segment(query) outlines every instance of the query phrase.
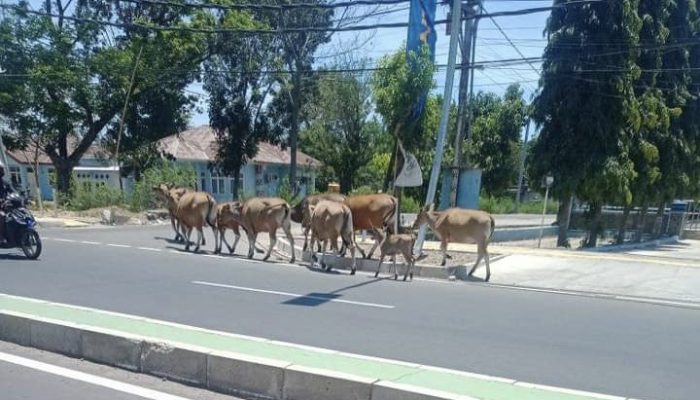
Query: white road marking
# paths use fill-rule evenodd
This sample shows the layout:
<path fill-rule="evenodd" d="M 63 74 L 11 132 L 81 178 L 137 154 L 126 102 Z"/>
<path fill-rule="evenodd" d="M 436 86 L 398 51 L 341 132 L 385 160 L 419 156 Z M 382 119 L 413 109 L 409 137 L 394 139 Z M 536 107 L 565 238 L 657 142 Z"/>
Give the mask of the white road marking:
<path fill-rule="evenodd" d="M 189 399 L 125 383 L 118 381 L 97 376 L 29 359 L 5 353 L 0 353 L 0 360 L 9 363 L 36 370 L 74 380 L 102 387 L 152 400 L 189 400 Z"/>
<path fill-rule="evenodd" d="M 303 298 L 355 305 L 387 309 L 392 309 L 396 306 L 381 304 L 364 302 L 338 299 L 336 299 L 320 296 L 306 295 L 287 292 L 260 289 L 224 284 L 215 283 L 203 281 L 192 281 L 193 284 L 203 285 L 207 286 L 231 289 L 235 290 L 259 293 L 270 294 L 288 297 Z"/>
<path fill-rule="evenodd" d="M 110 244 L 106 244 L 107 246 L 121 248 L 130 248 L 132 247 L 128 245 L 118 244 L 114 244 L 108 243 Z"/>
<path fill-rule="evenodd" d="M 150 251 L 161 252 L 161 249 L 148 247 L 136 247 L 137 249 L 142 250 Z"/>
<path fill-rule="evenodd" d="M 59 238 L 55 238 L 51 239 L 53 240 L 61 242 L 76 242 L 75 240 Z"/>
<path fill-rule="evenodd" d="M 94 245 L 99 245 L 103 244 L 101 242 L 89 241 L 80 241 L 80 243 Z"/>

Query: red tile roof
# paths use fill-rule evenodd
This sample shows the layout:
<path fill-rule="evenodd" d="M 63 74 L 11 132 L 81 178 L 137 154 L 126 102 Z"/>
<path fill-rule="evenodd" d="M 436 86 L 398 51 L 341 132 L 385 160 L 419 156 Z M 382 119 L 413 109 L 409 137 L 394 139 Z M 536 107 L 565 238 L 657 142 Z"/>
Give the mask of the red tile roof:
<path fill-rule="evenodd" d="M 16 150 L 8 150 L 6 154 L 20 164 L 33 164 L 36 153 L 36 146 L 33 144 L 29 144 L 26 149 Z M 84 159 L 106 158 L 110 156 L 107 153 L 97 145 L 93 143 L 83 155 Z M 43 149 L 39 149 L 38 158 L 39 164 L 50 165 L 52 161 Z M 77 143 L 76 138 L 69 138 L 68 143 L 68 149 L 69 153 L 73 151 Z"/>
<path fill-rule="evenodd" d="M 215 161 L 217 147 L 216 136 L 212 128 L 208 126 L 201 126 L 195 128 L 189 129 L 178 134 L 169 136 L 159 141 L 159 148 L 164 152 L 171 155 L 179 160 L 208 161 Z M 256 164 L 290 164 L 291 154 L 289 150 L 266 142 L 261 142 L 258 146 L 258 153 L 251 161 Z M 321 166 L 321 162 L 297 150 L 297 164 L 300 166 L 309 166 L 317 168 Z"/>

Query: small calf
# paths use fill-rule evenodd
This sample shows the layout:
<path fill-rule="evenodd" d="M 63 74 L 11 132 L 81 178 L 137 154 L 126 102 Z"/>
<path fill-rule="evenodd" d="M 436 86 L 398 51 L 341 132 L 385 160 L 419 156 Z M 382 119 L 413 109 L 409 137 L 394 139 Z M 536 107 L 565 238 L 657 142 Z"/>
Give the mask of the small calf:
<path fill-rule="evenodd" d="M 394 275 L 394 280 L 398 279 L 398 271 L 396 265 L 396 255 L 400 253 L 403 257 L 407 266 L 403 279 L 405 282 L 409 275 L 412 281 L 413 277 L 413 268 L 416 260 L 413 254 L 413 250 L 416 239 L 416 233 L 406 234 L 393 234 L 387 233 L 380 245 L 380 258 L 374 278 L 378 277 L 382 262 L 386 256 L 392 256 Z"/>

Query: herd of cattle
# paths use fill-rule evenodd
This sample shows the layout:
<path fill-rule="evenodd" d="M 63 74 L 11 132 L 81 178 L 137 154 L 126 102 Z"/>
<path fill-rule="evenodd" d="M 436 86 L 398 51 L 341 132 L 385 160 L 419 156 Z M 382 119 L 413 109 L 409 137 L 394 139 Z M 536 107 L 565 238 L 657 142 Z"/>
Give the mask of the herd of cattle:
<path fill-rule="evenodd" d="M 395 258 L 400 253 L 408 266 L 402 279 L 413 278 L 413 269 L 416 259 L 413 254 L 416 238 L 415 229 L 426 223 L 441 241 L 442 265 L 446 264 L 448 243 L 477 243 L 477 260 L 468 275 L 472 275 L 482 259 L 486 260 L 486 281 L 491 277 L 487 247 L 495 227 L 493 216 L 481 211 L 453 208 L 443 211 L 434 211 L 432 205 L 424 207 L 418 215 L 412 229 L 413 233 L 397 233 L 398 203 L 396 198 L 387 194 L 347 196 L 336 194 L 320 194 L 307 196 L 299 203 L 293 207 L 281 198 L 253 198 L 240 202 L 229 202 L 217 204 L 211 194 L 163 184 L 153 187 L 156 197 L 166 205 L 176 237 L 175 241 L 184 241 L 187 252 L 193 244 L 195 253 L 205 243 L 203 228 L 207 225 L 213 229 L 215 253 L 220 253 L 224 242 L 230 253 L 234 253 L 243 229 L 249 242 L 248 258 L 252 258 L 256 250 L 257 234 L 267 232 L 271 241 L 263 260 L 267 260 L 277 241 L 277 230 L 282 228 L 291 246 L 291 263 L 295 262 L 294 240 L 291 231 L 291 222 L 300 223 L 304 234 L 304 252 L 310 247 L 321 253 L 320 264 L 323 269 L 331 270 L 324 260 L 329 243 L 332 250 L 343 257 L 348 249 L 352 259 L 351 274 L 355 274 L 356 268 L 355 250 L 359 250 L 364 258 L 371 258 L 375 250 L 379 247 L 380 257 L 375 278 L 385 257 L 392 256 L 394 263 L 394 279 L 398 277 Z M 355 242 L 355 232 L 360 230 L 368 231 L 375 241 L 367 254 Z M 235 239 L 231 246 L 224 235 L 228 229 L 234 231 Z M 198 235 L 196 241 L 189 240 L 194 229 Z M 342 243 L 338 249 L 338 238 Z"/>

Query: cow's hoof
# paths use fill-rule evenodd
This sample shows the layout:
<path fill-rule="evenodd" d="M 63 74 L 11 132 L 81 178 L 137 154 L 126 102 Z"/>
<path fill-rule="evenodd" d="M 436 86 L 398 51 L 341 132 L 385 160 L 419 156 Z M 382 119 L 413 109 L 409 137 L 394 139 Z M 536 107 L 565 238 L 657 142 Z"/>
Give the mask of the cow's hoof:
<path fill-rule="evenodd" d="M 294 257 L 290 259 L 290 263 L 295 263 L 295 258 Z"/>
<path fill-rule="evenodd" d="M 262 260 L 263 261 L 267 261 L 268 260 L 270 256 L 269 255 L 265 256 Z"/>
<path fill-rule="evenodd" d="M 404 283 L 406 280 L 407 282 L 407 278 L 406 274 L 403 278 Z"/>
<path fill-rule="evenodd" d="M 378 278 L 379 272 L 376 272 L 374 276 L 374 278 Z"/>
<path fill-rule="evenodd" d="M 355 275 L 356 271 L 354 268 L 353 271 L 352 269 L 350 275 Z"/>
<path fill-rule="evenodd" d="M 487 275 L 485 279 L 485 282 L 489 282 L 490 278 L 490 275 Z"/>
<path fill-rule="evenodd" d="M 398 280 L 398 274 L 395 274 L 394 276 L 394 280 Z"/>
<path fill-rule="evenodd" d="M 440 265 L 444 267 L 446 264 L 446 260 L 443 260 Z"/>

